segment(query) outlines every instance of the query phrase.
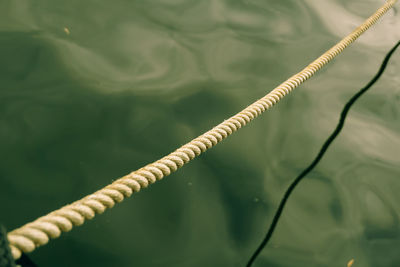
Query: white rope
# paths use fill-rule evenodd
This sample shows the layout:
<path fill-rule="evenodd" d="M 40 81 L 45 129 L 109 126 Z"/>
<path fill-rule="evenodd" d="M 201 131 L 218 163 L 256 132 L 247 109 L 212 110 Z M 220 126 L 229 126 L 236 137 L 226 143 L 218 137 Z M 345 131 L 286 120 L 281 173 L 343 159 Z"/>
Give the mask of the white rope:
<path fill-rule="evenodd" d="M 61 233 L 69 231 L 75 226 L 82 225 L 86 219 L 91 219 L 97 214 L 103 213 L 107 208 L 111 208 L 125 198 L 170 174 L 188 162 L 215 145 L 245 125 L 278 102 L 283 97 L 312 76 L 320 69 L 329 62 L 364 32 L 395 4 L 396 0 L 389 0 L 360 26 L 300 72 L 290 78 L 266 95 L 237 114 L 226 120 L 209 131 L 189 142 L 170 154 L 155 162 L 147 165 L 119 179 L 102 189 L 75 202 L 50 213 L 8 233 L 8 238 L 14 259 L 18 259 L 22 252 L 31 252 L 38 247 L 48 243 L 49 239 L 59 237 Z"/>

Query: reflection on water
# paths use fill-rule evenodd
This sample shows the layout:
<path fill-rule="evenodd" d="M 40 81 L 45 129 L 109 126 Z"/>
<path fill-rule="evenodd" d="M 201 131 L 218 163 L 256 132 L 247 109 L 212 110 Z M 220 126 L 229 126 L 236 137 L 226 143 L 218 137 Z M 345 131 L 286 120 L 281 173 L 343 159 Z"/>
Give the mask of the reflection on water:
<path fill-rule="evenodd" d="M 60 4 L 53 1 L 4 0 L 0 5 L 0 176 L 1 220 L 9 230 L 96 190 L 123 175 L 165 155 L 261 97 L 285 79 L 299 70 L 345 35 L 383 3 L 379 0 L 357 1 L 288 0 L 284 1 L 195 1 L 191 0 L 98 2 L 73 0 Z M 400 20 L 396 11 L 390 11 L 380 22 L 318 75 L 303 85 L 266 114 L 181 170 L 102 215 L 34 252 L 31 258 L 42 266 L 243 266 L 263 236 L 284 190 L 300 170 L 309 163 L 335 125 L 344 102 L 376 72 L 385 53 L 399 38 Z M 300 185 L 290 201 L 270 245 L 262 254 L 256 266 L 344 266 L 354 257 L 356 266 L 397 266 L 400 262 L 396 247 L 400 245 L 399 218 L 400 130 L 399 55 L 395 55 L 382 79 L 357 104 L 351 112 L 344 130 L 317 169 Z"/>

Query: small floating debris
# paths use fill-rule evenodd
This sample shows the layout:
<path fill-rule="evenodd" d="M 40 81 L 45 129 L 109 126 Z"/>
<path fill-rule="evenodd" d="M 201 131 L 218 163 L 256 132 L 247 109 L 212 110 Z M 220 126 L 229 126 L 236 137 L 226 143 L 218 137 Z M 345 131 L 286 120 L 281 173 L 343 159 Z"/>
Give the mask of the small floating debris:
<path fill-rule="evenodd" d="M 351 267 L 354 263 L 354 259 L 352 259 L 347 263 L 347 267 Z"/>
<path fill-rule="evenodd" d="M 66 27 L 64 27 L 64 31 L 68 36 L 70 34 L 70 30 Z"/>

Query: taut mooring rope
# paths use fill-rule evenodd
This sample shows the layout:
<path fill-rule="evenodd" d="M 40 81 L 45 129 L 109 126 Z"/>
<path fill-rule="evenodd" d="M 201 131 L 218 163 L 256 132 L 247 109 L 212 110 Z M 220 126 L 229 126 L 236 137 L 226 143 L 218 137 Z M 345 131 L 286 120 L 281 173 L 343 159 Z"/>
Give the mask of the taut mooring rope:
<path fill-rule="evenodd" d="M 48 242 L 50 238 L 58 238 L 62 232 L 70 231 L 75 226 L 83 224 L 86 219 L 92 219 L 96 213 L 102 213 L 108 208 L 113 207 L 115 203 L 121 202 L 125 198 L 155 182 L 170 174 L 188 162 L 215 145 L 242 127 L 278 102 L 283 97 L 312 76 L 320 69 L 329 62 L 371 26 L 395 4 L 397 0 L 389 0 L 361 25 L 351 33 L 300 72 L 290 78 L 266 95 L 237 114 L 226 120 L 209 131 L 191 141 L 163 158 L 145 166 L 115 181 L 111 184 L 96 192 L 37 219 L 36 220 L 8 233 L 8 238 L 14 259 L 18 259 L 21 255 L 21 251 L 27 253 Z"/>

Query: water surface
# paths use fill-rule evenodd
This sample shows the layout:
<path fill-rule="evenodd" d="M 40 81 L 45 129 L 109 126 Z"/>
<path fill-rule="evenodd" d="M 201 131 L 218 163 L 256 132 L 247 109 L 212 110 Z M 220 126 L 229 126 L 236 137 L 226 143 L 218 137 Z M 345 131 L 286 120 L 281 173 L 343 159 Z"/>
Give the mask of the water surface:
<path fill-rule="evenodd" d="M 239 111 L 297 72 L 351 31 L 382 4 L 381 0 L 351 1 L 287 0 L 283 1 L 239 0 L 92 1 L 3 0 L 0 4 L 0 199 L 0 220 L 10 230 L 95 191 L 129 172 L 160 158 Z M 344 103 L 375 74 L 385 54 L 400 38 L 398 4 L 383 19 L 324 69 L 265 114 L 217 146 L 172 175 L 137 194 L 91 221 L 32 253 L 31 258 L 40 266 L 244 266 L 265 233 L 282 194 L 291 181 L 313 158 L 325 139 L 334 128 Z M 354 257 L 356 266 L 398 266 L 400 239 L 400 180 L 400 54 L 396 53 L 381 80 L 352 109 L 344 130 L 319 165 L 296 190 L 289 202 L 273 238 L 254 266 L 344 266 Z"/>

